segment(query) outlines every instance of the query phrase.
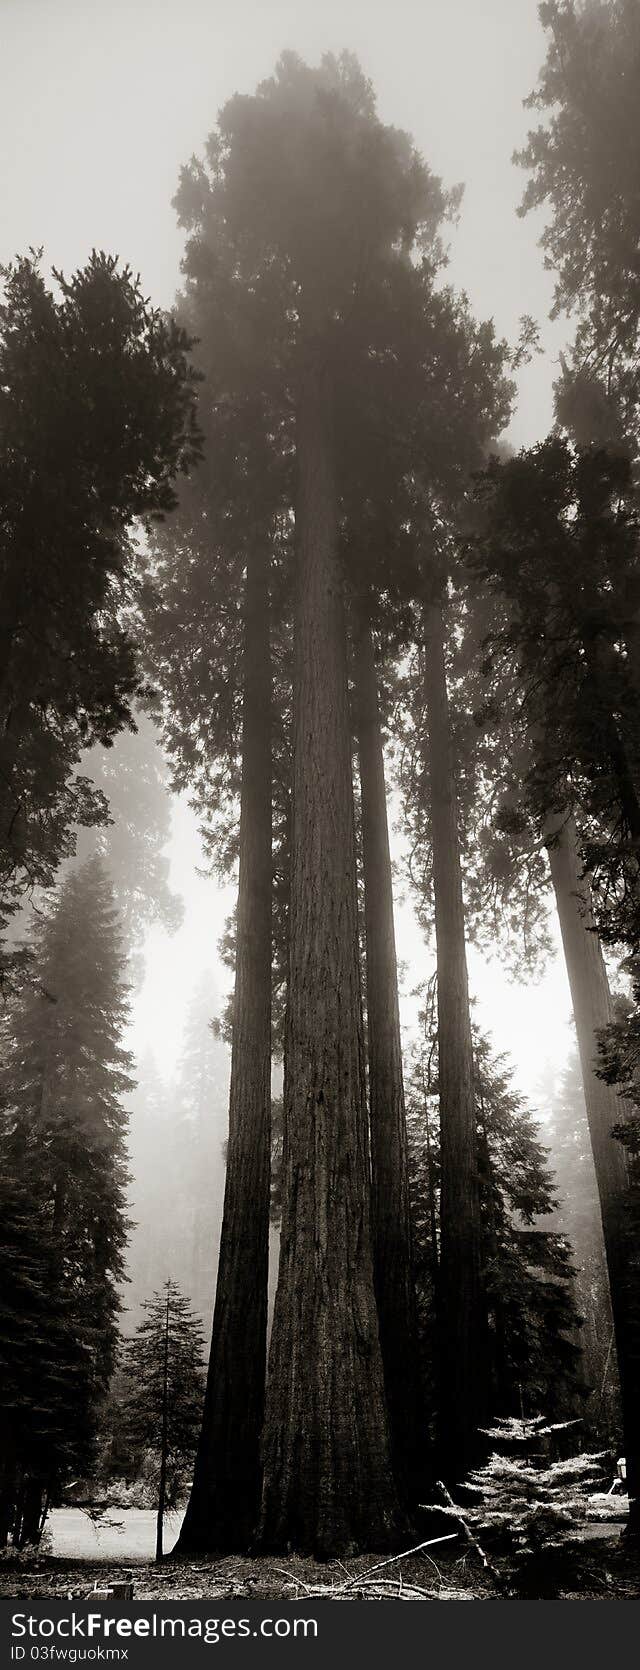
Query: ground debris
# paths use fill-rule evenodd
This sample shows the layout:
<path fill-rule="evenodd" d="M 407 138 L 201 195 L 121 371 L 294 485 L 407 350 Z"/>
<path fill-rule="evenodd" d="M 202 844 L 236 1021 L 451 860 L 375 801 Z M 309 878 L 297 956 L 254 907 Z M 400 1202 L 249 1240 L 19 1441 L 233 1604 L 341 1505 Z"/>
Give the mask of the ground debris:
<path fill-rule="evenodd" d="M 292 1603 L 310 1599 L 391 1601 L 443 1601 L 496 1600 L 502 1597 L 472 1548 L 460 1538 L 437 1547 L 427 1547 L 388 1564 L 375 1553 L 321 1563 L 295 1554 L 212 1557 L 179 1562 L 168 1559 L 157 1567 L 152 1561 L 125 1562 L 112 1559 L 78 1561 L 53 1556 L 11 1559 L 6 1557 L 0 1565 L 0 1594 L 17 1598 L 40 1595 L 63 1598 L 85 1594 L 95 1583 L 101 1588 L 130 1574 L 134 1580 L 134 1602 L 207 1600 L 222 1604 L 226 1600 L 248 1599 Z M 552 1575 L 554 1597 L 545 1593 L 543 1573 L 539 1598 L 626 1599 L 640 1596 L 640 1554 L 637 1548 L 621 1546 L 614 1527 L 595 1527 L 602 1539 L 585 1548 L 584 1543 L 565 1546 L 559 1566 Z"/>

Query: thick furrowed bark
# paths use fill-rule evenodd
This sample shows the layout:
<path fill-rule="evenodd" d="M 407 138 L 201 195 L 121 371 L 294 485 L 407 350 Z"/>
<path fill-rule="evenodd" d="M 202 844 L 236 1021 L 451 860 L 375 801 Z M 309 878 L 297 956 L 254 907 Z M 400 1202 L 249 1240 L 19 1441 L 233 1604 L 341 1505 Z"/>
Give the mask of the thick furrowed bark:
<path fill-rule="evenodd" d="M 597 1076 L 597 1033 L 613 1019 L 611 996 L 599 938 L 595 930 L 588 884 L 582 877 L 574 822 L 570 816 L 559 816 L 548 827 L 548 856 L 557 906 L 577 1034 L 589 1130 L 600 1203 L 618 1362 L 631 1521 L 640 1530 L 640 1323 L 633 1267 L 629 1211 L 629 1185 L 624 1149 L 611 1135 L 612 1126 L 624 1118 L 624 1105 L 616 1091 Z"/>
<path fill-rule="evenodd" d="M 284 1198 L 279 1274 L 270 1355 L 265 1436 L 265 1476 L 262 1530 L 264 1545 L 327 1555 L 390 1544 L 398 1530 L 374 1289 L 370 1215 L 370 1184 L 357 923 L 354 821 L 343 596 L 338 554 L 337 497 L 333 465 L 331 395 L 327 371 L 314 347 L 304 368 L 298 414 L 297 586 L 294 655 L 294 749 L 289 982 L 285 1089 Z"/>
<path fill-rule="evenodd" d="M 365 621 L 356 631 L 355 661 L 356 715 L 360 768 L 366 947 L 367 1037 L 368 1044 L 374 1270 L 386 1392 L 390 1418 L 394 1472 L 402 1499 L 415 1501 L 420 1493 L 425 1444 L 420 1439 L 421 1414 L 418 1379 L 417 1319 L 412 1267 L 407 1134 L 402 1062 L 393 902 L 384 766 L 374 654 L 370 625 Z"/>
<path fill-rule="evenodd" d="M 451 750 L 442 611 L 432 603 L 425 609 L 425 689 L 431 784 L 433 871 L 437 953 L 438 1029 L 441 1136 L 441 1250 L 439 1276 L 441 1432 L 444 1466 L 450 1480 L 463 1475 L 477 1448 L 476 1430 L 487 1414 L 487 1318 L 482 1271 L 482 1249 L 473 1058 L 466 956 L 464 913 L 456 801 Z"/>
<path fill-rule="evenodd" d="M 176 1552 L 246 1549 L 256 1528 L 261 1488 L 260 1446 L 264 1409 L 266 1346 L 270 1177 L 271 945 L 271 694 L 268 566 L 263 549 L 251 549 L 247 555 L 240 853 L 228 1148 L 224 1208 L 209 1367 L 202 1426 L 191 1496 Z"/>

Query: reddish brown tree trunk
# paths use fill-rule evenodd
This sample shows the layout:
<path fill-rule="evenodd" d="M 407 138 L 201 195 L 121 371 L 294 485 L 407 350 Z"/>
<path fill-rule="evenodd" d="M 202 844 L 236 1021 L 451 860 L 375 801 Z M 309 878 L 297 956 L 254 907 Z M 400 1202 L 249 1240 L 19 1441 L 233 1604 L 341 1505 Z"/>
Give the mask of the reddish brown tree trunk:
<path fill-rule="evenodd" d="M 482 1248 L 472 1032 L 470 1020 L 463 897 L 456 799 L 452 760 L 442 610 L 431 603 L 425 609 L 425 688 L 431 793 L 431 824 L 437 956 L 438 1034 L 441 1147 L 440 1260 L 438 1294 L 440 1327 L 441 1431 L 444 1466 L 449 1479 L 462 1476 L 477 1449 L 477 1428 L 487 1414 L 487 1318 L 482 1271 Z"/>
<path fill-rule="evenodd" d="M 314 345 L 303 368 L 298 411 L 297 581 L 294 638 L 294 733 L 289 980 L 284 1114 L 283 1211 L 279 1273 L 270 1353 L 265 1449 L 263 1536 L 266 1547 L 294 1547 L 323 1557 L 388 1544 L 395 1534 L 397 1520 L 374 1289 L 370 1211 L 370 1184 L 357 923 L 354 819 L 343 590 L 338 551 L 337 494 L 333 461 L 331 390 L 327 371 Z"/>
<path fill-rule="evenodd" d="M 263 549 L 251 548 L 247 560 L 244 655 L 243 738 L 239 876 L 228 1147 L 224 1208 L 209 1367 L 202 1427 L 191 1496 L 176 1552 L 246 1549 L 257 1524 L 261 1486 L 260 1443 L 263 1424 L 266 1346 L 270 1180 L 271 969 L 271 691 L 268 566 Z"/>
<path fill-rule="evenodd" d="M 588 1122 L 600 1203 L 618 1362 L 631 1520 L 635 1529 L 640 1529 L 640 1330 L 637 1312 L 629 1214 L 629 1186 L 625 1153 L 620 1143 L 611 1136 L 612 1126 L 624 1118 L 624 1106 L 615 1089 L 597 1076 L 597 1034 L 613 1020 L 613 1012 L 606 968 L 594 923 L 588 882 L 582 878 L 574 819 L 565 815 L 556 818 L 548 825 L 548 856 L 557 906 L 577 1034 Z"/>
<path fill-rule="evenodd" d="M 421 1412 L 418 1379 L 417 1319 L 411 1255 L 408 1154 L 399 1009 L 392 884 L 384 764 L 374 652 L 370 625 L 365 621 L 356 630 L 355 661 L 356 716 L 360 770 L 366 949 L 367 1028 L 372 1177 L 372 1213 L 375 1281 L 386 1392 L 390 1418 L 394 1471 L 401 1497 L 409 1501 L 419 1495 L 423 1458 L 420 1431 Z"/>

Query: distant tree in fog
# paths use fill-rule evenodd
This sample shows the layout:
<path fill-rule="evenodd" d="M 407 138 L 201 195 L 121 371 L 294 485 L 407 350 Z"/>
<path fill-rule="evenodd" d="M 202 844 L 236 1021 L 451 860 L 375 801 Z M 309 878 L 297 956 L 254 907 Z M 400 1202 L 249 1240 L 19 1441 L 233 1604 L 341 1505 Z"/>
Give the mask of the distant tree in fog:
<path fill-rule="evenodd" d="M 81 766 L 107 802 L 109 822 L 94 829 L 79 829 L 76 838 L 76 860 L 80 862 L 92 854 L 101 857 L 109 872 L 127 944 L 132 955 L 139 951 L 148 927 L 158 923 L 170 933 L 179 928 L 183 912 L 182 901 L 168 883 L 170 860 L 165 851 L 171 835 L 171 793 L 167 767 L 162 754 L 158 725 L 144 708 L 134 709 L 135 730 L 121 732 L 110 749 L 94 748 L 82 757 Z"/>
<path fill-rule="evenodd" d="M 515 160 L 529 172 L 520 213 L 547 211 L 547 220 L 540 240 L 546 263 L 555 276 L 555 313 L 566 312 L 577 318 L 577 331 L 569 363 L 564 365 L 559 387 L 564 419 L 578 422 L 578 439 L 608 443 L 615 437 L 637 454 L 640 449 L 640 307 L 638 161 L 640 153 L 640 12 L 636 0 L 545 0 L 538 10 L 549 41 L 537 87 L 526 104 L 541 117 Z M 588 432 L 584 434 L 585 399 L 588 405 Z M 576 387 L 583 410 L 576 408 Z"/>
<path fill-rule="evenodd" d="M 168 1266 L 201 1320 L 206 1338 L 210 1330 L 225 1180 L 225 1148 L 228 1126 L 229 1050 L 215 1030 L 217 995 L 213 974 L 207 970 L 197 979 L 187 1005 L 183 1045 L 174 1077 L 163 1079 L 150 1055 L 142 1058 L 137 1069 L 137 1086 L 130 1102 L 129 1128 L 131 1232 L 127 1255 L 127 1282 L 122 1299 L 137 1321 L 141 1301 L 152 1287 L 158 1286 Z"/>
<path fill-rule="evenodd" d="M 584 1320 L 578 1339 L 585 1365 L 584 1379 L 590 1394 L 585 1410 L 585 1420 L 600 1442 L 609 1442 L 615 1433 L 619 1445 L 621 1418 L 617 1364 L 608 1276 L 596 1177 L 590 1144 L 582 1077 L 578 1052 L 574 1048 L 558 1087 L 550 1100 L 550 1117 L 546 1128 L 558 1194 L 557 1218 L 572 1247 L 576 1269 L 575 1283 L 578 1308 Z"/>

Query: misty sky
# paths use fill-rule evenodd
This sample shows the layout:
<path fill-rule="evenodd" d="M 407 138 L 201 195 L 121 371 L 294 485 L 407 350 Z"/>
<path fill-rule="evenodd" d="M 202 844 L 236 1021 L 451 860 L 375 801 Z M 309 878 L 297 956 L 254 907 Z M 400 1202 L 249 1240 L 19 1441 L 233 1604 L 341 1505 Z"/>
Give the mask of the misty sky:
<path fill-rule="evenodd" d="M 93 246 L 118 254 L 139 273 L 153 303 L 170 306 L 178 285 L 182 240 L 171 205 L 181 163 L 200 150 L 222 104 L 236 90 L 251 92 L 287 48 L 314 62 L 326 50 L 354 50 L 376 88 L 380 118 L 408 130 L 444 185 L 465 184 L 460 225 L 451 232 L 450 279 L 467 292 L 477 315 L 493 317 L 498 334 L 516 340 L 520 315 L 531 314 L 540 324 L 546 354 L 522 372 L 511 438 L 517 446 L 543 436 L 551 422 L 551 386 L 568 326 L 548 323 L 552 286 L 536 244 L 541 223 L 515 215 L 524 177 L 511 163 L 512 150 L 523 143 L 531 117 L 522 107 L 545 53 L 536 0 L 279 0 L 20 0 L 0 0 L 0 160 L 1 176 L 0 262 L 42 244 L 46 263 L 69 271 L 85 262 Z M 186 925 L 171 943 L 158 931 L 150 937 L 147 981 L 135 1009 L 135 1045 L 153 1048 L 163 1069 L 170 1071 L 179 1052 L 184 1003 L 201 968 L 216 965 L 216 943 L 234 894 L 198 877 L 199 845 L 192 815 L 179 805 L 172 844 L 173 883 L 185 896 Z M 532 1092 L 546 1060 L 558 1067 L 567 1050 L 570 1003 L 564 971 L 557 959 L 535 988 L 511 985 L 498 966 L 488 967 L 474 952 L 469 962 L 481 1020 L 518 1062 L 520 1081 Z M 406 989 L 432 971 L 407 905 L 398 908 L 398 954 L 407 961 Z"/>

